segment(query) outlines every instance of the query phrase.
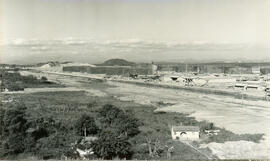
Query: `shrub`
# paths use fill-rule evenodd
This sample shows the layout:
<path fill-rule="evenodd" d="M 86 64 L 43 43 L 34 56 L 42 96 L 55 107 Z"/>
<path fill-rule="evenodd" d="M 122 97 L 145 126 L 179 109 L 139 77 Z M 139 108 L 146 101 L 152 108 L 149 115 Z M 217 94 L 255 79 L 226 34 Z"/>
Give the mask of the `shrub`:
<path fill-rule="evenodd" d="M 93 134 L 97 134 L 98 130 L 98 128 L 96 124 L 94 119 L 92 117 L 85 114 L 83 114 L 77 121 L 75 125 L 76 133 L 81 136 L 85 136 Z"/>
<path fill-rule="evenodd" d="M 116 157 L 121 159 L 125 158 L 126 159 L 130 159 L 132 155 L 131 146 L 131 145 L 129 142 L 127 137 L 123 136 L 119 136 L 116 134 L 105 130 L 99 135 L 99 139 L 93 142 L 92 145 L 94 152 L 99 158 L 106 159 L 112 159 L 116 158 Z"/>
<path fill-rule="evenodd" d="M 36 147 L 36 151 L 39 158 L 40 157 L 42 159 L 50 159 L 54 158 L 55 159 L 60 158 L 62 154 L 64 154 L 69 150 L 67 142 L 66 144 L 65 134 L 60 132 L 59 133 L 55 133 L 49 136 L 50 137 L 45 137 L 38 140 Z"/>
<path fill-rule="evenodd" d="M 200 123 L 200 127 L 201 131 L 208 130 L 213 130 L 214 128 L 214 124 L 213 123 L 209 123 L 209 122 L 204 121 Z"/>
<path fill-rule="evenodd" d="M 2 137 L 5 141 L 2 146 L 5 152 L 5 154 L 3 155 L 16 154 L 23 152 L 25 148 L 24 140 L 26 136 L 27 125 L 26 112 L 26 107 L 17 105 L 17 106 L 9 108 L 10 109 L 6 110 L 4 115 L 2 125 L 3 123 L 2 130 Z"/>
<path fill-rule="evenodd" d="M 11 91 L 23 91 L 24 89 L 24 88 L 17 84 L 9 84 L 7 87 L 8 90 Z"/>
<path fill-rule="evenodd" d="M 41 79 L 43 81 L 47 81 L 48 79 L 44 76 L 42 76 Z"/>
<path fill-rule="evenodd" d="M 132 137 L 136 135 L 140 132 L 139 129 L 139 127 L 141 124 L 138 119 L 134 117 L 134 115 L 131 111 L 127 111 L 125 112 L 122 110 L 112 105 L 108 104 L 106 105 L 105 105 L 98 111 L 98 115 L 105 128 L 109 128 L 108 127 L 112 128 L 120 134 L 124 134 L 129 137 Z"/>

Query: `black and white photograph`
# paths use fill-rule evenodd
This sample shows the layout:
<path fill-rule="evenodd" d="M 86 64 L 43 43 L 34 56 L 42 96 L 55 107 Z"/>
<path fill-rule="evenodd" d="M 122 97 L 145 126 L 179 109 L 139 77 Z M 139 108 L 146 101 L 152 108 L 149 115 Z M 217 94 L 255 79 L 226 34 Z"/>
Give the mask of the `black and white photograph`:
<path fill-rule="evenodd" d="M 270 0 L 0 0 L 0 161 L 17 160 L 21 161 L 96 160 L 264 160 L 270 159 Z"/>

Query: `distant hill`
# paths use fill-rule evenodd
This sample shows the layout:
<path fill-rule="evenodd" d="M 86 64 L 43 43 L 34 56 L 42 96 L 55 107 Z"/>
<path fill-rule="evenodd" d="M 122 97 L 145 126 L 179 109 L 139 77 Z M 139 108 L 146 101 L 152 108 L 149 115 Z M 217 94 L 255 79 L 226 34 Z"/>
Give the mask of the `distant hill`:
<path fill-rule="evenodd" d="M 99 66 L 133 66 L 137 63 L 127 61 L 123 59 L 110 59 L 101 64 L 96 64 Z"/>

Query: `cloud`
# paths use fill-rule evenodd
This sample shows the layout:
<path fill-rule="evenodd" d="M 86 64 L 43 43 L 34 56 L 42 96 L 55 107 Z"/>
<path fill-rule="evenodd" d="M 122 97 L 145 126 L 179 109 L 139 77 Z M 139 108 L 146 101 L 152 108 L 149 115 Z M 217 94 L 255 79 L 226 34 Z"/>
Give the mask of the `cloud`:
<path fill-rule="evenodd" d="M 65 61 L 69 60 L 81 62 L 89 62 L 91 63 L 102 62 L 107 59 L 114 57 L 130 59 L 132 61 L 140 61 L 146 62 L 154 60 L 155 61 L 182 61 L 187 59 L 198 60 L 220 60 L 229 59 L 233 60 L 237 58 L 245 60 L 248 59 L 253 60 L 269 58 L 267 54 L 270 50 L 261 46 L 257 46 L 253 44 L 232 44 L 224 42 L 220 43 L 202 42 L 151 41 L 136 39 L 128 39 L 107 41 L 103 41 L 91 39 L 84 39 L 67 38 L 63 39 L 44 40 L 32 39 L 29 40 L 25 39 L 20 39 L 10 40 L 3 49 L 1 55 L 5 63 L 20 62 L 29 63 L 53 60 Z"/>

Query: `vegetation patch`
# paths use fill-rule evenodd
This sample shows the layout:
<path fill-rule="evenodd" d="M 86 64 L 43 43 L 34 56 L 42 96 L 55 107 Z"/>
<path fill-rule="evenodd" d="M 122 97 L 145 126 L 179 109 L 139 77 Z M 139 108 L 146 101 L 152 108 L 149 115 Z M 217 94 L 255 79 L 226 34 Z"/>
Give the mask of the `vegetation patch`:
<path fill-rule="evenodd" d="M 238 141 L 242 140 L 256 142 L 254 143 L 259 143 L 263 138 L 264 134 L 236 134 L 223 128 L 214 127 L 214 129 L 218 129 L 221 131 L 217 134 L 219 135 L 213 135 L 206 137 L 206 139 L 202 141 L 206 143 L 216 142 L 219 143 L 223 143 L 227 141 Z"/>
<path fill-rule="evenodd" d="M 63 86 L 47 80 L 47 78 L 43 76 L 40 80 L 36 77 L 32 75 L 26 76 L 21 75 L 19 72 L 15 71 L 8 71 L 2 70 L 0 71 L 1 81 L 1 91 L 3 91 L 6 89 L 10 91 L 21 91 L 25 89 L 23 88 L 33 88 L 52 87 L 63 87 Z"/>

